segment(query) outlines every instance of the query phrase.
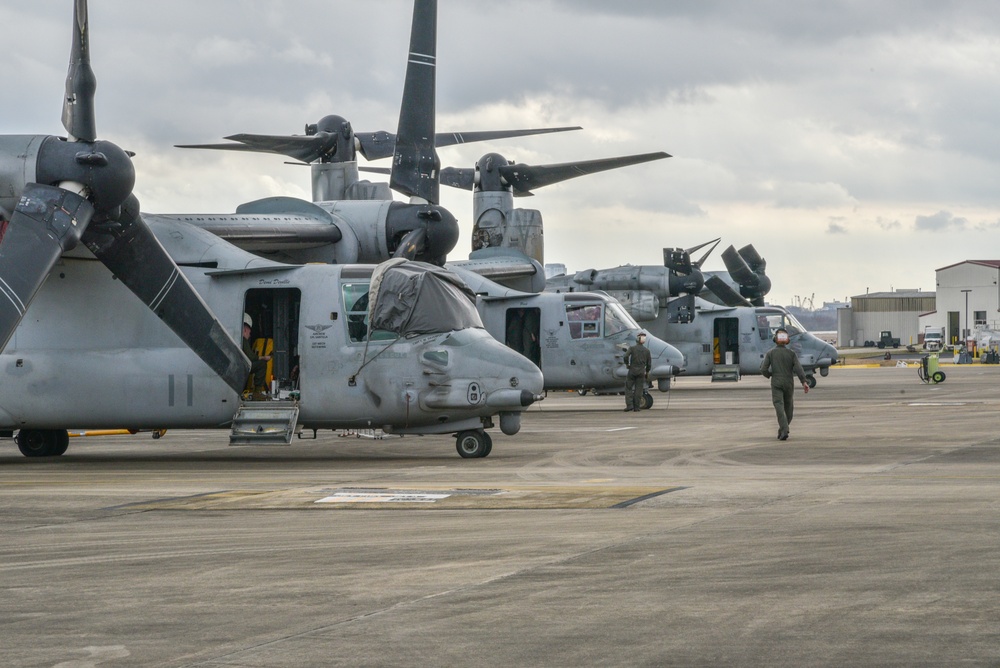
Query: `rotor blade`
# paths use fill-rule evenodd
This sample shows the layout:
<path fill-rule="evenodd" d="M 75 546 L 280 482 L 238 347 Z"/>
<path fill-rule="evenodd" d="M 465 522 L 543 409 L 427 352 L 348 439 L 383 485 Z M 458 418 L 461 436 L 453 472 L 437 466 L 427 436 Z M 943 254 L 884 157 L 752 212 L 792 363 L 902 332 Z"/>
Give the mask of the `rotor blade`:
<path fill-rule="evenodd" d="M 515 130 L 481 131 L 476 131 L 456 133 L 437 133 L 435 142 L 437 147 L 443 147 L 465 143 L 469 143 L 509 138 L 570 131 L 581 130 L 580 126 Z"/>
<path fill-rule="evenodd" d="M 427 228 L 416 228 L 407 233 L 400 242 L 399 245 L 393 255 L 394 258 L 405 258 L 410 260 L 414 259 L 419 252 L 424 247 L 427 235 Z"/>
<path fill-rule="evenodd" d="M 319 133 L 315 135 L 292 135 L 288 136 L 248 134 L 236 134 L 225 138 L 239 143 L 228 144 L 174 145 L 180 148 L 192 148 L 273 153 L 283 155 L 307 163 L 313 162 L 336 152 L 337 137 L 328 133 Z"/>
<path fill-rule="evenodd" d="M 243 392 L 251 366 L 240 347 L 223 327 L 141 218 L 138 201 L 131 195 L 123 206 L 120 219 L 90 226 L 82 238 L 88 248 L 134 293 L 197 355 L 237 393 Z"/>
<path fill-rule="evenodd" d="M 700 259 L 693 263 L 693 266 L 700 270 L 704 263 L 721 241 L 721 237 L 717 239 L 709 241 L 694 247 L 687 249 L 688 254 L 692 254 L 704 247 L 711 244 L 711 246 Z"/>
<path fill-rule="evenodd" d="M 71 139 L 93 142 L 97 139 L 95 105 L 96 77 L 91 67 L 89 49 L 89 26 L 87 4 L 86 0 L 76 0 L 74 7 L 73 30 L 73 41 L 70 62 L 66 82 L 62 122 Z"/>
<path fill-rule="evenodd" d="M 743 297 L 722 279 L 714 274 L 705 280 L 705 287 L 718 297 L 727 306 L 751 306 L 752 304 Z"/>
<path fill-rule="evenodd" d="M 442 185 L 446 185 L 450 187 L 467 190 L 474 190 L 475 168 L 462 168 L 446 167 L 441 170 L 440 180 Z"/>
<path fill-rule="evenodd" d="M 499 167 L 500 171 L 508 185 L 518 194 L 529 194 L 532 190 L 580 176 L 665 158 L 672 157 L 664 152 L 652 153 L 571 163 L 535 166 L 516 163 Z"/>
<path fill-rule="evenodd" d="M 363 172 L 380 174 L 387 175 L 391 174 L 391 168 L 376 167 L 366 166 L 359 166 L 358 168 L 359 172 Z M 447 168 L 441 171 L 443 176 L 443 173 Z"/>
<path fill-rule="evenodd" d="M 689 252 L 683 249 L 675 248 L 663 248 L 664 266 L 679 275 L 689 275 L 693 269 Z"/>
<path fill-rule="evenodd" d="M 81 196 L 57 187 L 28 183 L 9 221 L 0 222 L 0 352 L 5 348 L 32 300 L 61 254 L 75 247 L 94 212 L 92 205 Z"/>
<path fill-rule="evenodd" d="M 751 243 L 738 250 L 739 254 L 754 272 L 763 272 L 766 268 L 766 262 Z"/>
<path fill-rule="evenodd" d="M 390 182 L 390 188 L 407 196 L 420 198 L 432 204 L 439 204 L 439 181 L 440 162 L 435 149 L 435 103 L 436 67 L 437 0 L 416 0 L 414 4 L 409 54 Z"/>
<path fill-rule="evenodd" d="M 743 258 L 731 244 L 722 254 L 722 258 L 727 270 L 736 282 L 742 286 L 751 287 L 755 287 L 759 281 L 759 276 L 754 272 Z"/>

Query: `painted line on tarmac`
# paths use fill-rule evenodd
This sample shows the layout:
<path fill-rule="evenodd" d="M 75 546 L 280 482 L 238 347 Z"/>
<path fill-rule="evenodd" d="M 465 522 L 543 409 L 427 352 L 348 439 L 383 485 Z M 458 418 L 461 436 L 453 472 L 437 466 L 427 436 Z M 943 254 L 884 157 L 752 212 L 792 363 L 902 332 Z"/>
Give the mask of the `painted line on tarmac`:
<path fill-rule="evenodd" d="M 628 426 L 630 427 L 623 427 L 604 430 L 607 432 L 612 432 L 628 430 L 636 429 L 636 427 L 632 426 Z"/>

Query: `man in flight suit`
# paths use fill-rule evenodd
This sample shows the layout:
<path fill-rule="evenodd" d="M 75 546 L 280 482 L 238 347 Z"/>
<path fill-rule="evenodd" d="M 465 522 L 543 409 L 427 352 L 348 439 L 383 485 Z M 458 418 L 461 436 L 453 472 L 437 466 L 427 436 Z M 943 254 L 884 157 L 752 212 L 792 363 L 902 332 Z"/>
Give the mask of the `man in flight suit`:
<path fill-rule="evenodd" d="M 649 351 L 644 345 L 647 335 L 641 331 L 636 338 L 636 344 L 628 349 L 624 356 L 624 362 L 628 369 L 625 392 L 626 412 L 633 411 L 638 412 L 643 404 L 643 395 L 645 390 L 647 377 L 651 367 L 651 355 Z"/>
<path fill-rule="evenodd" d="M 251 370 L 250 375 L 253 379 L 253 389 L 252 400 L 257 401 L 267 400 L 266 374 L 267 368 L 267 363 L 272 356 L 259 356 L 254 349 L 250 338 L 253 322 L 249 314 L 244 312 L 242 334 L 242 350 L 251 362 Z"/>
<path fill-rule="evenodd" d="M 777 329 L 773 340 L 778 345 L 766 353 L 761 365 L 760 371 L 763 376 L 770 379 L 772 399 L 779 425 L 778 440 L 787 440 L 789 435 L 789 425 L 793 417 L 793 396 L 794 388 L 793 375 L 798 377 L 806 394 L 809 390 L 804 371 L 795 352 L 788 348 L 789 334 L 785 329 Z"/>

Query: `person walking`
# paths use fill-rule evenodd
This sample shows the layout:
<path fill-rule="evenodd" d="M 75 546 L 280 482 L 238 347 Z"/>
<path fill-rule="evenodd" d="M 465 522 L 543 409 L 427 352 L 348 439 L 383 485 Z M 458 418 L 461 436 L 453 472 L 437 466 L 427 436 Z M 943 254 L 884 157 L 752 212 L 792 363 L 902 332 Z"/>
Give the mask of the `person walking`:
<path fill-rule="evenodd" d="M 649 351 L 644 345 L 647 335 L 643 332 L 639 332 L 636 338 L 636 344 L 630 347 L 626 352 L 623 359 L 628 369 L 626 378 L 625 397 L 626 406 L 624 410 L 627 412 L 632 411 L 638 412 L 643 406 L 643 397 L 649 372 L 651 367 L 651 355 Z"/>
<path fill-rule="evenodd" d="M 774 406 L 779 427 L 777 439 L 783 441 L 789 438 L 789 425 L 793 417 L 793 397 L 794 387 L 793 376 L 798 378 L 807 394 L 809 390 L 804 371 L 796 353 L 787 347 L 789 335 L 785 329 L 779 328 L 773 337 L 776 347 L 768 351 L 765 355 L 760 368 L 761 375 L 770 380 L 772 400 Z"/>

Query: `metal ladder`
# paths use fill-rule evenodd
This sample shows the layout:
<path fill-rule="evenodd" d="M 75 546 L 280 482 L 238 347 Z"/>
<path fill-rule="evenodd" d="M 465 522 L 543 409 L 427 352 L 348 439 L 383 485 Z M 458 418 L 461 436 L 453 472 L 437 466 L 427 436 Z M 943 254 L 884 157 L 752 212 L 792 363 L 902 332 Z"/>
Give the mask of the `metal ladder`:
<path fill-rule="evenodd" d="M 297 401 L 243 401 L 232 421 L 229 446 L 264 445 L 289 445 L 296 429 L 299 412 L 299 405 Z"/>

